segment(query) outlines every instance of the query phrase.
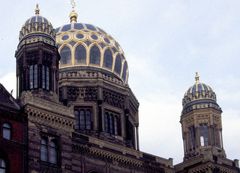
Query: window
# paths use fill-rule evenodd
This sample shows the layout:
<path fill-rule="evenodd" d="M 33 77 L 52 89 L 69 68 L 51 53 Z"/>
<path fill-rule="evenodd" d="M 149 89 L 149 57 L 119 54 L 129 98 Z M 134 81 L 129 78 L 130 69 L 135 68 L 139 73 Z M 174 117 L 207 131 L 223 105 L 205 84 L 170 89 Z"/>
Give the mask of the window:
<path fill-rule="evenodd" d="M 112 62 L 113 64 L 112 60 L 113 62 L 112 52 L 108 49 L 107 49 L 104 54 L 104 59 L 103 66 L 107 68 L 112 69 Z"/>
<path fill-rule="evenodd" d="M 34 88 L 38 88 L 38 65 L 36 65 L 38 64 L 34 65 Z"/>
<path fill-rule="evenodd" d="M 61 61 L 60 59 L 61 64 L 65 65 L 66 64 L 70 64 L 71 62 L 71 51 L 69 47 L 65 46 L 65 47 L 61 49 L 60 55 L 61 57 Z"/>
<path fill-rule="evenodd" d="M 6 173 L 6 164 L 5 160 L 4 160 L 0 158 L 0 173 Z"/>
<path fill-rule="evenodd" d="M 34 65 L 30 65 L 29 81 L 29 83 L 30 89 L 37 88 L 38 88 L 38 65 L 36 64 Z"/>
<path fill-rule="evenodd" d="M 51 140 L 49 146 L 49 162 L 55 164 L 57 163 L 57 149 L 55 141 Z"/>
<path fill-rule="evenodd" d="M 50 76 L 48 75 L 50 75 L 49 71 L 49 67 L 44 65 L 42 65 L 42 88 L 48 90 L 49 90 L 50 85 L 49 80 Z"/>
<path fill-rule="evenodd" d="M 86 64 L 86 50 L 84 46 L 83 45 L 79 45 L 79 47 L 78 45 L 75 51 L 75 63 L 78 64 Z"/>
<path fill-rule="evenodd" d="M 122 60 L 120 55 L 117 55 L 115 63 L 115 66 L 114 71 L 119 74 L 121 73 L 122 65 Z"/>
<path fill-rule="evenodd" d="M 76 129 L 83 130 L 91 130 L 92 128 L 92 112 L 90 108 L 76 108 L 75 111 L 76 125 Z"/>
<path fill-rule="evenodd" d="M 4 123 L 3 126 L 3 138 L 9 140 L 11 139 L 11 127 L 9 123 Z"/>
<path fill-rule="evenodd" d="M 95 45 L 91 48 L 90 53 L 90 63 L 93 64 L 99 65 L 100 63 L 100 52 L 99 48 Z"/>
<path fill-rule="evenodd" d="M 127 72 L 127 62 L 125 62 L 124 65 L 122 76 L 123 80 L 125 81 L 126 80 Z"/>
<path fill-rule="evenodd" d="M 121 135 L 120 120 L 120 116 L 119 114 L 108 111 L 106 111 L 104 115 L 105 133 L 106 132 L 112 135 Z"/>
<path fill-rule="evenodd" d="M 195 143 L 196 135 L 194 126 L 190 126 L 189 129 L 189 139 L 190 149 L 194 149 L 195 147 Z"/>
<path fill-rule="evenodd" d="M 208 146 L 208 128 L 207 124 L 200 124 L 200 142 L 201 146 Z"/>
<path fill-rule="evenodd" d="M 47 139 L 46 138 L 42 138 L 41 141 L 41 147 L 40 151 L 41 149 L 40 157 L 42 161 L 48 161 L 48 154 L 47 149 L 48 151 L 47 147 L 48 149 L 47 144 Z"/>
<path fill-rule="evenodd" d="M 223 148 L 222 133 L 219 129 L 219 136 L 220 148 Z"/>
<path fill-rule="evenodd" d="M 41 161 L 48 162 L 52 164 L 57 164 L 58 156 L 58 150 L 56 140 L 55 138 L 46 137 L 42 137 L 41 139 L 40 156 Z"/>

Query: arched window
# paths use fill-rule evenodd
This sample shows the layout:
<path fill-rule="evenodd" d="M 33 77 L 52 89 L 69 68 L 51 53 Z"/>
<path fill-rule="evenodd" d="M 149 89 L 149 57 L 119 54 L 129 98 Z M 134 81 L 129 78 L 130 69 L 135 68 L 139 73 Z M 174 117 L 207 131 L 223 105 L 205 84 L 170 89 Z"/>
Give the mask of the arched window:
<path fill-rule="evenodd" d="M 196 135 L 194 126 L 190 126 L 188 129 L 189 131 L 189 139 L 190 149 L 194 149 L 196 145 L 196 140 L 195 142 L 196 138 Z"/>
<path fill-rule="evenodd" d="M 42 88 L 48 90 L 49 90 L 50 84 L 49 79 L 50 81 L 50 76 L 49 67 L 44 65 L 42 65 Z"/>
<path fill-rule="evenodd" d="M 92 128 L 92 113 L 91 109 L 87 108 L 76 108 L 75 111 L 76 123 L 76 129 L 83 130 L 91 130 Z"/>
<path fill-rule="evenodd" d="M 79 129 L 80 127 L 80 120 L 79 111 L 75 111 L 74 114 L 75 114 L 76 124 L 75 129 Z"/>
<path fill-rule="evenodd" d="M 104 118 L 105 132 L 109 133 L 109 116 L 110 116 L 108 112 L 105 112 Z"/>
<path fill-rule="evenodd" d="M 188 129 L 189 133 L 189 140 L 188 138 L 189 144 L 189 149 L 194 149 L 196 146 L 196 132 L 194 126 L 190 126 Z"/>
<path fill-rule="evenodd" d="M 104 54 L 104 59 L 103 66 L 107 68 L 112 69 L 112 65 L 113 61 L 112 52 L 108 49 L 107 49 Z"/>
<path fill-rule="evenodd" d="M 114 71 L 119 74 L 121 73 L 122 65 L 122 60 L 120 55 L 117 55 L 115 63 L 115 66 Z"/>
<path fill-rule="evenodd" d="M 0 158 L 0 173 L 6 173 L 6 164 L 5 160 L 4 160 Z"/>
<path fill-rule="evenodd" d="M 85 119 L 86 117 L 86 129 L 89 130 L 91 129 L 91 114 L 90 110 L 86 110 Z"/>
<path fill-rule="evenodd" d="M 57 163 L 57 147 L 55 143 L 56 142 L 52 140 L 51 142 L 50 140 L 49 149 L 49 162 L 55 164 Z"/>
<path fill-rule="evenodd" d="M 121 133 L 121 128 L 120 115 L 116 113 L 108 111 L 105 111 L 104 119 L 105 131 L 105 132 L 110 134 L 113 135 L 119 135 L 120 137 Z"/>
<path fill-rule="evenodd" d="M 29 74 L 29 85 L 30 89 L 37 88 L 38 88 L 38 65 L 36 64 L 34 65 L 30 65 L 30 67 L 29 71 L 30 69 Z"/>
<path fill-rule="evenodd" d="M 127 62 L 125 62 L 124 65 L 123 70 L 122 77 L 124 81 L 126 80 L 127 70 Z"/>
<path fill-rule="evenodd" d="M 90 53 L 90 63 L 93 64 L 99 65 L 100 63 L 100 52 L 99 48 L 95 45 L 91 48 Z"/>
<path fill-rule="evenodd" d="M 4 122 L 2 131 L 3 135 L 3 138 L 9 140 L 11 139 L 11 125 L 9 123 L 5 123 Z"/>
<path fill-rule="evenodd" d="M 47 157 L 48 159 L 48 153 L 47 149 L 48 151 L 47 140 L 46 138 L 42 138 L 41 140 L 40 155 L 41 161 L 48 161 Z"/>
<path fill-rule="evenodd" d="M 208 128 L 207 124 L 200 124 L 200 142 L 201 146 L 208 146 Z"/>
<path fill-rule="evenodd" d="M 78 64 L 86 64 L 86 50 L 84 46 L 82 45 L 78 45 L 75 51 L 75 63 Z"/>
<path fill-rule="evenodd" d="M 57 164 L 58 151 L 57 142 L 56 144 L 56 139 L 54 138 L 51 139 L 50 137 L 42 137 L 41 139 L 40 156 L 41 161 L 48 162 L 52 164 Z"/>
<path fill-rule="evenodd" d="M 80 110 L 79 115 L 79 119 L 80 123 L 79 121 L 80 127 L 79 129 L 84 130 L 85 128 L 85 111 L 84 110 Z"/>
<path fill-rule="evenodd" d="M 61 58 L 60 62 L 62 62 L 60 63 L 64 65 L 65 64 L 70 64 L 71 62 L 71 51 L 69 47 L 65 46 L 66 47 L 62 48 L 60 54 Z"/>

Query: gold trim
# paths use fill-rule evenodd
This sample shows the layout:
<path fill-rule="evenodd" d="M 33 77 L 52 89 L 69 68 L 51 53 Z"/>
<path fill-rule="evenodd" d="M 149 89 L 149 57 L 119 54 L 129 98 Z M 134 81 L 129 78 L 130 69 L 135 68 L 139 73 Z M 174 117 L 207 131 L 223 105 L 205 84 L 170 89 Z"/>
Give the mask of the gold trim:
<path fill-rule="evenodd" d="M 76 2 L 73 0 L 71 0 L 72 10 L 69 16 L 70 18 L 70 23 L 76 23 L 77 21 L 77 19 L 78 15 L 76 11 L 75 12 Z"/>
<path fill-rule="evenodd" d="M 39 4 L 36 4 L 35 15 L 38 16 L 39 16 L 40 13 Z"/>
<path fill-rule="evenodd" d="M 195 80 L 197 85 L 199 83 L 199 79 L 200 77 L 197 71 L 196 73 Z"/>

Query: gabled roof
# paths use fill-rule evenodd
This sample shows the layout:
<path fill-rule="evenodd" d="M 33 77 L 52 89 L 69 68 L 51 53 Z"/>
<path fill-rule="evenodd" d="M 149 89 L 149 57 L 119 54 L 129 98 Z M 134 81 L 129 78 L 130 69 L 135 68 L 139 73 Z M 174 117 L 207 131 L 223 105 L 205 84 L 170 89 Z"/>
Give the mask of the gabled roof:
<path fill-rule="evenodd" d="M 18 110 L 20 110 L 20 106 L 17 102 L 15 98 L 8 92 L 4 86 L 0 83 L 0 106 L 3 107 L 7 107 L 11 109 Z"/>

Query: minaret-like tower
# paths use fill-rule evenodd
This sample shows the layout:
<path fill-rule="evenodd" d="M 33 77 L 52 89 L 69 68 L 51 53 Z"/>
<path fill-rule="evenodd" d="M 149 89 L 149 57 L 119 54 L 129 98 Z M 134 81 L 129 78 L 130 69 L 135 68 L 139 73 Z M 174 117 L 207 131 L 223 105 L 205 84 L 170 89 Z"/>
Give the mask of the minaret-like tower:
<path fill-rule="evenodd" d="M 222 128 L 221 115 L 222 111 L 217 102 L 215 93 L 210 86 L 200 82 L 198 73 L 196 73 L 195 81 L 194 85 L 189 88 L 185 94 L 182 102 L 183 108 L 181 116 L 182 132 L 184 147 L 184 159 L 182 163 L 175 165 L 175 169 L 176 173 L 239 173 L 239 164 L 237 159 L 231 160 L 227 158 L 223 147 L 222 132 Z"/>
<path fill-rule="evenodd" d="M 31 93 L 37 95 L 41 97 L 50 97 L 54 95 L 58 92 L 58 64 L 60 58 L 56 44 L 55 39 L 55 32 L 53 27 L 51 23 L 45 18 L 39 15 L 40 10 L 37 4 L 34 16 L 27 20 L 20 31 L 19 42 L 15 55 L 17 63 L 17 98 L 21 97 L 22 93 L 27 91 L 31 91 Z"/>
<path fill-rule="evenodd" d="M 217 102 L 215 93 L 210 86 L 200 82 L 198 73 L 196 73 L 195 82 L 193 86 L 188 89 L 184 96 L 183 101 L 183 108 L 181 117 L 182 131 L 184 146 L 184 161 L 200 155 L 211 155 L 215 157 L 226 157 L 225 152 L 223 148 L 222 133 L 222 128 L 221 115 L 222 111 Z"/>

